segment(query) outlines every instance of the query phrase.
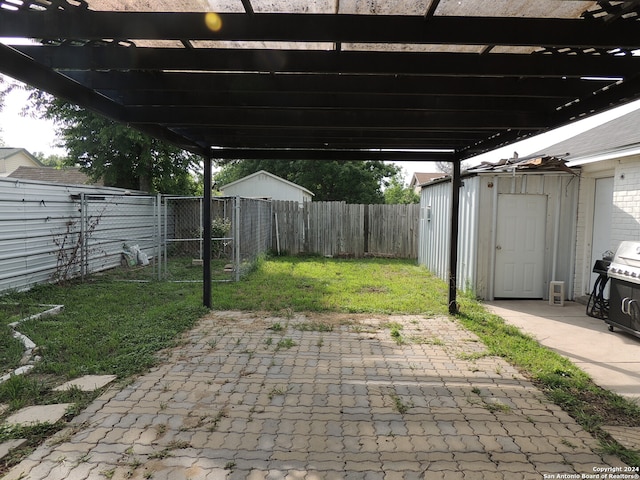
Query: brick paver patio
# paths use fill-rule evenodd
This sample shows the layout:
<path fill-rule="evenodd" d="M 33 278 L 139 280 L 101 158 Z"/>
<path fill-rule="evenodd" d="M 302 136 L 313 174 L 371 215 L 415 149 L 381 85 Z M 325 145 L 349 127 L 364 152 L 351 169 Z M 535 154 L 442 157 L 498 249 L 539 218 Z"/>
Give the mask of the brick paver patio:
<path fill-rule="evenodd" d="M 624 466 L 618 459 L 597 454 L 597 442 L 504 360 L 486 354 L 484 345 L 452 319 L 416 316 L 340 318 L 331 331 L 318 331 L 319 318 L 273 318 L 238 312 L 215 312 L 198 324 L 159 366 L 121 390 L 107 392 L 74 420 L 70 427 L 39 448 L 7 474 L 6 480 L 119 479 L 129 478 L 170 479 L 474 479 L 553 478 Z M 401 323 L 400 337 L 393 336 L 387 322 Z M 283 330 L 270 328 L 278 321 Z"/>

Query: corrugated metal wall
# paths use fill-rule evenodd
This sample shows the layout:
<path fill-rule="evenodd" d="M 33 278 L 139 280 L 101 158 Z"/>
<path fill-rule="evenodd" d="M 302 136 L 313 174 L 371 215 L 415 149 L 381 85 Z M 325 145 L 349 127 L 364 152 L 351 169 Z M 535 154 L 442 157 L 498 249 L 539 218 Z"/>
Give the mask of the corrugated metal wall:
<path fill-rule="evenodd" d="M 105 199 L 88 200 L 85 224 L 96 225 L 91 233 L 86 251 L 90 252 L 89 271 L 94 271 L 120 264 L 122 243 L 136 244 L 148 251 L 152 246 L 151 238 L 157 228 L 155 221 L 156 216 L 155 197 L 124 196 L 124 190 L 100 187 L 64 185 L 52 185 L 41 182 L 0 178 L 0 292 L 12 289 L 23 289 L 38 283 L 49 282 L 61 273 L 61 264 L 78 254 L 72 251 L 78 248 L 81 228 L 81 194 Z M 79 263 L 70 266 L 72 273 L 79 273 Z"/>
<path fill-rule="evenodd" d="M 546 173 L 484 174 L 464 178 L 460 194 L 460 209 L 457 284 L 459 289 L 472 291 L 481 298 L 490 300 L 493 296 L 493 278 L 495 255 L 495 230 L 497 219 L 497 199 L 499 194 L 534 194 L 547 196 L 546 245 L 544 274 L 545 282 L 544 289 L 546 298 L 549 282 L 553 280 L 564 281 L 566 298 L 573 299 L 573 280 L 579 177 L 567 173 L 547 172 Z M 447 280 L 449 251 L 449 217 L 451 190 L 451 182 L 442 182 L 424 187 L 421 193 L 420 241 L 418 261 L 442 279 Z"/>
<path fill-rule="evenodd" d="M 451 182 L 441 182 L 423 188 L 421 192 L 418 263 L 425 266 L 443 280 L 448 280 L 448 270 L 450 235 Z M 476 284 L 478 215 L 478 178 L 474 177 L 464 178 L 464 184 L 461 188 L 460 195 L 457 283 L 458 289 L 465 290 L 469 288 L 474 289 Z"/>

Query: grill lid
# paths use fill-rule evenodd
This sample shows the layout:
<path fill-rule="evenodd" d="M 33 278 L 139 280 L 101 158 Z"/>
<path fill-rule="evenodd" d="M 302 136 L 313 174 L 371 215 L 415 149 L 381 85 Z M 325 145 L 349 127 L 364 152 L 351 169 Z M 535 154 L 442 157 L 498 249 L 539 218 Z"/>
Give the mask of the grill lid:
<path fill-rule="evenodd" d="M 608 277 L 614 278 L 638 284 L 640 284 L 640 242 L 628 241 L 623 241 L 618 248 L 611 264 L 608 270 Z"/>

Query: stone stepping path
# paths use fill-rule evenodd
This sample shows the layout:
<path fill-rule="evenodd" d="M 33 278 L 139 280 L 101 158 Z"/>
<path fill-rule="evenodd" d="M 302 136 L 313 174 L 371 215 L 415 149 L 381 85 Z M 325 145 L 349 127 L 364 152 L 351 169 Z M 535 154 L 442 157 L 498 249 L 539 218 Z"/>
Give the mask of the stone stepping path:
<path fill-rule="evenodd" d="M 2 443 L 0 443 L 0 460 L 6 456 L 13 450 L 22 446 L 22 445 L 28 441 L 25 439 L 18 439 L 14 440 L 10 440 Z"/>
<path fill-rule="evenodd" d="M 63 404 L 42 405 L 38 405 L 26 407 L 11 415 L 5 420 L 4 425 L 34 425 L 44 423 L 54 424 L 62 419 L 68 410 L 73 404 L 69 403 L 61 403 Z M 116 375 L 87 375 L 67 382 L 53 389 L 55 391 L 63 391 L 75 387 L 83 391 L 92 391 L 103 387 L 116 379 Z M 25 438 L 0 443 L 0 459 L 9 454 L 11 450 L 18 448 L 26 442 Z M 0 405 L 0 413 L 4 411 Z"/>
<path fill-rule="evenodd" d="M 93 391 L 103 387 L 112 382 L 117 378 L 115 375 L 87 375 L 82 377 L 69 381 L 53 389 L 55 391 L 64 391 L 69 389 L 75 387 L 82 391 Z"/>
<path fill-rule="evenodd" d="M 66 412 L 73 404 L 69 403 L 62 403 L 64 404 L 39 405 L 26 407 L 11 415 L 4 421 L 5 425 L 34 425 L 42 423 L 48 423 L 53 424 L 62 419 Z"/>

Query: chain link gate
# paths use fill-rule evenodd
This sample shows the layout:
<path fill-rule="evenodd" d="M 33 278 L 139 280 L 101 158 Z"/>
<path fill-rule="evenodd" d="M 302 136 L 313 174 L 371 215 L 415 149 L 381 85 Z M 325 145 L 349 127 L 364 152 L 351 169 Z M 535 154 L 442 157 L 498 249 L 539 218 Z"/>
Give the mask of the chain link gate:
<path fill-rule="evenodd" d="M 267 252 L 270 247 L 271 227 L 271 201 L 234 197 L 213 197 L 211 208 L 212 239 L 211 246 L 212 281 L 237 281 L 253 267 L 259 256 Z M 172 281 L 202 281 L 202 268 L 205 255 L 203 233 L 202 215 L 204 198 L 200 197 L 163 197 L 163 228 L 164 244 L 162 268 L 162 278 Z"/>

